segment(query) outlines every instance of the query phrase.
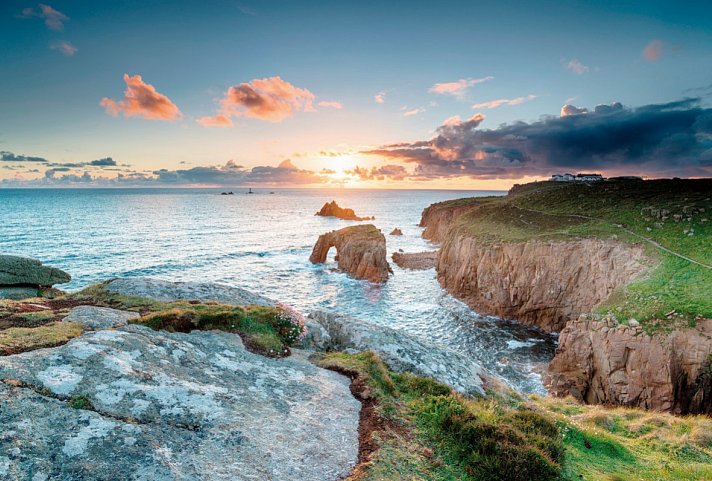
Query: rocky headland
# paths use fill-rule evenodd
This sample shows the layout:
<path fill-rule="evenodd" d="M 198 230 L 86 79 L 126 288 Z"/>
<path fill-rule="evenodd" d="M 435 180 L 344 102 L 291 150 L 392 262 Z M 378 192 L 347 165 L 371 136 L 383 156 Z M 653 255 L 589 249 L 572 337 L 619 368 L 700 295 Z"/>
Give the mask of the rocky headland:
<path fill-rule="evenodd" d="M 326 262 L 328 252 L 334 246 L 336 250 L 336 258 L 339 269 L 357 279 L 367 280 L 376 283 L 386 282 L 390 273 L 392 272 L 386 257 L 386 239 L 382 232 L 371 224 L 351 226 L 324 234 L 319 237 L 310 256 L 310 262 L 315 264 Z"/>
<path fill-rule="evenodd" d="M 612 181 L 592 185 L 568 183 L 545 182 L 516 186 L 507 196 L 466 199 L 436 204 L 425 209 L 422 217 L 423 237 L 442 243 L 436 264 L 438 280 L 450 293 L 466 302 L 473 310 L 538 326 L 547 332 L 561 332 L 559 347 L 546 375 L 552 394 L 573 396 L 588 403 L 617 404 L 681 413 L 711 411 L 712 407 L 710 364 L 712 359 L 710 319 L 712 315 L 712 261 L 709 241 L 712 233 L 704 213 L 710 211 L 711 180 L 663 180 L 640 182 Z M 579 317 L 591 315 L 591 321 L 579 321 Z"/>
<path fill-rule="evenodd" d="M 326 217 L 335 217 L 344 220 L 352 220 L 357 221 L 374 220 L 376 217 L 361 217 L 355 214 L 354 209 L 340 207 L 335 200 L 324 204 L 320 210 L 314 215 Z"/>

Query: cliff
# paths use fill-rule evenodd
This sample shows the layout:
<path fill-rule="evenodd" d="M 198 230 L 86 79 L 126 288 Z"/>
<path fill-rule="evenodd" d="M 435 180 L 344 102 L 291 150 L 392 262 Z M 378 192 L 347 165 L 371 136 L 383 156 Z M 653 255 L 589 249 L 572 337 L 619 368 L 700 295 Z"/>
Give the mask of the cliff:
<path fill-rule="evenodd" d="M 693 328 L 677 328 L 669 332 L 645 333 L 640 326 L 619 325 L 613 319 L 595 320 L 583 317 L 579 320 L 570 322 L 561 332 L 559 346 L 545 381 L 550 392 L 557 396 L 571 395 L 587 403 L 604 404 L 620 404 L 673 412 L 678 414 L 695 413 L 712 414 L 712 320 L 702 320 Z"/>
<path fill-rule="evenodd" d="M 336 257 L 339 269 L 358 279 L 362 279 L 377 283 L 385 282 L 391 270 L 386 258 L 386 242 L 385 237 L 374 225 L 368 224 L 367 225 L 351 226 L 324 234 L 319 237 L 310 256 L 310 263 L 325 263 L 330 248 L 335 246 L 337 253 Z"/>
<path fill-rule="evenodd" d="M 569 319 L 591 311 L 607 300 L 614 290 L 629 283 L 646 270 L 643 261 L 643 247 L 614 241 L 595 239 L 583 239 L 572 241 L 532 241 L 513 243 L 480 244 L 477 239 L 456 233 L 444 241 L 436 265 L 438 280 L 451 294 L 467 303 L 473 310 L 538 326 L 548 332 L 559 332 Z"/>
<path fill-rule="evenodd" d="M 436 204 L 422 212 L 423 237 L 442 242 L 435 269 L 441 286 L 479 312 L 517 320 L 553 332 L 561 331 L 560 346 L 549 369 L 548 381 L 554 395 L 571 394 L 586 402 L 628 405 L 677 412 L 710 412 L 709 379 L 699 376 L 710 369 L 709 321 L 712 315 L 712 227 L 706 216 L 712 209 L 712 180 L 675 180 L 637 182 L 613 181 L 593 185 L 545 182 L 522 185 L 503 197 L 466 199 Z M 630 323 L 641 331 L 612 331 L 594 323 L 574 323 L 581 314 L 608 315 L 619 324 Z"/>

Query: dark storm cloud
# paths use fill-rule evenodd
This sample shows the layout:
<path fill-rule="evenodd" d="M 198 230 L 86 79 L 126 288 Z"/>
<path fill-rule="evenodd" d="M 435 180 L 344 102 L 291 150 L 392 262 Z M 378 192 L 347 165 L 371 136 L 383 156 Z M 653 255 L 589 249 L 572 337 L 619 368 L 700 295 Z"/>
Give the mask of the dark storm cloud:
<path fill-rule="evenodd" d="M 95 160 L 89 162 L 88 165 L 95 166 L 101 166 L 99 167 L 108 166 L 116 166 L 117 164 L 115 160 L 114 160 L 110 157 L 105 157 L 107 158 L 103 158 Z"/>
<path fill-rule="evenodd" d="M 558 170 L 598 169 L 613 172 L 635 171 L 655 175 L 712 176 L 712 109 L 700 107 L 700 99 L 694 98 L 664 104 L 648 105 L 637 108 L 627 108 L 619 103 L 597 106 L 593 111 L 565 105 L 561 117 L 546 117 L 533 123 L 519 122 L 502 125 L 495 129 L 479 129 L 485 118 L 479 114 L 466 121 L 450 119 L 437 129 L 437 135 L 431 140 L 387 145 L 364 153 L 415 164 L 414 177 L 426 178 L 469 176 L 476 178 L 514 178 L 530 175 L 545 175 Z"/>
<path fill-rule="evenodd" d="M 195 167 L 190 169 L 176 170 L 163 169 L 153 172 L 157 176 L 155 183 L 176 184 L 209 185 L 232 185 L 256 183 L 275 184 L 305 184 L 320 183 L 325 181 L 324 177 L 312 171 L 299 169 L 289 160 L 285 160 L 276 167 L 268 166 L 258 166 L 248 169 L 231 161 L 223 166 Z"/>
<path fill-rule="evenodd" d="M 6 151 L 0 151 L 0 161 L 26 162 L 38 162 L 47 163 L 48 161 L 41 157 L 30 156 L 13 154 L 12 152 Z"/>
<path fill-rule="evenodd" d="M 391 165 L 389 164 L 369 169 L 356 166 L 354 169 L 346 171 L 346 173 L 357 177 L 362 180 L 402 180 L 410 175 L 404 166 L 400 165 Z"/>

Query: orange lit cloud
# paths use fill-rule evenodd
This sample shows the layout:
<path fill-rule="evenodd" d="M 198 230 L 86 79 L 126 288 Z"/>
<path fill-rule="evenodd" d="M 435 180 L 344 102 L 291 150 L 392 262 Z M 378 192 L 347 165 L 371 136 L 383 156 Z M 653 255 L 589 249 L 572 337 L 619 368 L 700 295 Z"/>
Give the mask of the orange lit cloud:
<path fill-rule="evenodd" d="M 463 97 L 470 88 L 478 84 L 495 79 L 491 76 L 487 76 L 479 79 L 461 79 L 453 82 L 439 83 L 434 84 L 429 90 L 430 93 L 434 93 L 446 95 L 452 95 L 458 97 Z"/>
<path fill-rule="evenodd" d="M 374 96 L 374 101 L 379 104 L 384 104 L 385 102 L 386 92 L 380 92 Z"/>
<path fill-rule="evenodd" d="M 182 117 L 182 114 L 176 105 L 166 96 L 157 92 L 153 85 L 144 82 L 140 75 L 131 76 L 124 74 L 124 80 L 127 86 L 123 99 L 117 102 L 112 99 L 104 97 L 100 102 L 100 105 L 105 108 L 107 113 L 113 116 L 117 116 L 120 112 L 126 117 L 141 117 L 145 119 L 154 120 L 174 121 Z"/>
<path fill-rule="evenodd" d="M 496 108 L 505 105 L 511 106 L 515 105 L 519 105 L 527 101 L 535 99 L 537 97 L 534 95 L 529 95 L 527 96 L 519 97 L 512 99 L 501 99 L 480 103 L 474 104 L 471 108 L 478 109 L 484 108 L 491 109 Z"/>
<path fill-rule="evenodd" d="M 343 106 L 340 102 L 336 101 L 320 101 L 317 106 L 324 107 L 337 109 L 341 109 L 344 107 Z"/>
<path fill-rule="evenodd" d="M 309 90 L 296 87 L 278 76 L 269 78 L 256 79 L 249 82 L 230 87 L 221 101 L 221 110 L 213 117 L 203 117 L 197 121 L 205 127 L 226 126 L 231 117 L 242 116 L 272 122 L 279 122 L 299 111 L 314 112 L 313 104 L 315 97 Z"/>
<path fill-rule="evenodd" d="M 419 114 L 426 111 L 425 110 L 425 109 L 421 107 L 417 108 L 416 108 L 403 112 L 403 116 L 414 116 Z"/>
<path fill-rule="evenodd" d="M 657 40 L 653 40 L 647 44 L 643 51 L 644 58 L 651 62 L 658 61 L 662 56 L 664 52 L 665 46 L 664 42 Z"/>

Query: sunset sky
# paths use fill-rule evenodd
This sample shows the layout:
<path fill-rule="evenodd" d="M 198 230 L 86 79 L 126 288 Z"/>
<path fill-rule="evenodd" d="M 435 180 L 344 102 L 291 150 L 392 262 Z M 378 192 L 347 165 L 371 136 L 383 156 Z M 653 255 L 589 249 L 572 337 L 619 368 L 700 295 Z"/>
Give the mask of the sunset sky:
<path fill-rule="evenodd" d="M 498 189 L 563 171 L 660 176 L 712 176 L 712 2 L 598 1 L 483 2 L 257 1 L 207 0 L 201 2 L 144 0 L 104 1 L 47 0 L 47 4 L 26 1 L 2 0 L 0 8 L 0 186 L 271 186 Z"/>

